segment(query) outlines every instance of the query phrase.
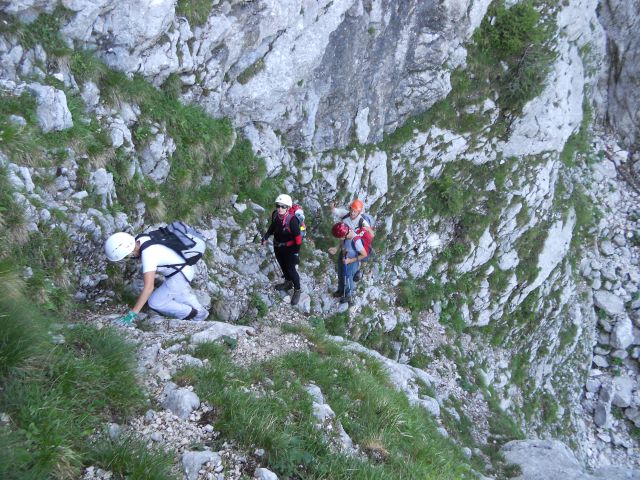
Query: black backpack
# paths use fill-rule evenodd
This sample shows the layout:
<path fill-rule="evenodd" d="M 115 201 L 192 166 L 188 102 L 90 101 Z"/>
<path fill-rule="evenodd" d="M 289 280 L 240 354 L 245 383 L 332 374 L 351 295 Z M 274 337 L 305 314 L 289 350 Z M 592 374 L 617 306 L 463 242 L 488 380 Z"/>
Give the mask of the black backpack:
<path fill-rule="evenodd" d="M 149 236 L 150 240 L 141 244 L 140 253 L 149 246 L 156 245 L 162 245 L 171 249 L 180 255 L 184 259 L 184 263 L 173 265 L 162 265 L 168 267 L 182 267 L 176 268 L 176 272 L 168 276 L 172 276 L 179 271 L 186 265 L 193 265 L 201 259 L 206 249 L 206 240 L 200 232 L 185 223 L 179 221 L 175 221 L 167 226 L 141 234 L 135 237 L 137 241 L 140 237 Z"/>

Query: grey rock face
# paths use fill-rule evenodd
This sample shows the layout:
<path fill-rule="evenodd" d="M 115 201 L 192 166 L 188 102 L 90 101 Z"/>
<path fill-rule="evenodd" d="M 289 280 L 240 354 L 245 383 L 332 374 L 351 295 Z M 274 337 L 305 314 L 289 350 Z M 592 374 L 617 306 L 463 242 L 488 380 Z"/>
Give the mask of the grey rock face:
<path fill-rule="evenodd" d="M 141 168 L 144 174 L 148 176 L 157 183 L 161 183 L 165 181 L 169 173 L 170 167 L 169 158 L 176 149 L 175 142 L 169 137 L 159 133 L 144 149 L 141 154 L 142 159 L 141 164 Z"/>
<path fill-rule="evenodd" d="M 600 20 L 607 32 L 607 53 L 610 66 L 606 85 L 607 113 L 609 120 L 626 144 L 631 145 L 637 139 L 640 105 L 640 4 L 636 2 L 630 2 L 622 0 L 600 1 Z"/>
<path fill-rule="evenodd" d="M 102 208 L 105 208 L 112 205 L 114 200 L 117 198 L 113 176 L 113 174 L 108 172 L 103 167 L 90 174 L 90 182 L 93 187 L 94 191 L 101 199 Z"/>
<path fill-rule="evenodd" d="M 278 2 L 221 3 L 214 6 L 205 26 L 194 26 L 175 16 L 175 2 L 171 0 L 140 0 L 133 4 L 115 0 L 77 1 L 63 3 L 74 12 L 62 31 L 65 36 L 95 49 L 110 66 L 129 73 L 141 73 L 158 85 L 172 73 L 178 73 L 190 90 L 186 95 L 189 100 L 199 100 L 211 114 L 230 116 L 239 127 L 259 123 L 284 134 L 289 144 L 319 150 L 346 146 L 355 135 L 362 143 L 380 140 L 384 132 L 392 131 L 409 116 L 423 111 L 445 96 L 450 89 L 450 71 L 465 61 L 464 44 L 481 19 L 490 1 L 465 1 L 380 0 L 368 3 L 357 0 L 317 1 L 282 0 Z M 47 9 L 57 2 L 16 2 L 10 2 L 13 12 Z"/>
<path fill-rule="evenodd" d="M 191 337 L 191 344 L 197 344 L 216 341 L 224 336 L 228 336 L 233 338 L 237 338 L 242 335 L 253 334 L 255 330 L 251 327 L 231 325 L 223 322 L 210 322 L 211 326 L 209 329 L 199 332 Z"/>
<path fill-rule="evenodd" d="M 625 349 L 631 345 L 634 339 L 632 322 L 627 315 L 616 315 L 616 323 L 610 337 L 610 344 L 617 349 Z"/>
<path fill-rule="evenodd" d="M 617 296 L 611 293 L 604 290 L 600 290 L 594 293 L 594 304 L 598 307 L 604 310 L 607 314 L 611 316 L 625 313 L 624 302 Z"/>
<path fill-rule="evenodd" d="M 632 392 L 636 383 L 630 378 L 626 376 L 614 378 L 613 387 L 613 395 L 612 404 L 622 408 L 629 407 L 632 401 Z"/>
<path fill-rule="evenodd" d="M 269 470 L 265 468 L 257 468 L 254 474 L 254 478 L 257 480 L 278 480 L 278 476 L 276 474 Z"/>
<path fill-rule="evenodd" d="M 521 476 L 514 477 L 518 480 L 548 480 L 552 479 L 573 480 L 617 480 L 637 478 L 637 473 L 630 469 L 614 467 L 601 469 L 591 474 L 587 473 L 578 462 L 573 454 L 563 443 L 553 440 L 525 440 L 523 441 L 513 441 L 506 444 L 501 450 L 508 462 L 520 465 L 522 472 Z"/>

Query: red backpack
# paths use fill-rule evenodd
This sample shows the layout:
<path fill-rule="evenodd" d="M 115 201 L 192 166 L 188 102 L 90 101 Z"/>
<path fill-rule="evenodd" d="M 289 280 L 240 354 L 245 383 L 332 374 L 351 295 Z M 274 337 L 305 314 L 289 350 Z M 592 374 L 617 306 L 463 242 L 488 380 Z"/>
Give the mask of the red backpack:
<path fill-rule="evenodd" d="M 356 235 L 353 239 L 354 242 L 359 239 L 362 241 L 365 250 L 368 256 L 371 252 L 373 239 L 370 233 L 364 228 L 359 228 L 355 230 Z"/>
<path fill-rule="evenodd" d="M 303 239 L 306 235 L 306 229 L 304 212 L 301 206 L 297 204 L 293 204 L 287 211 L 283 222 L 285 228 L 289 233 L 291 232 L 290 223 L 291 220 L 295 215 L 299 221 L 300 233 Z M 277 212 L 273 211 L 272 218 L 275 219 Z"/>

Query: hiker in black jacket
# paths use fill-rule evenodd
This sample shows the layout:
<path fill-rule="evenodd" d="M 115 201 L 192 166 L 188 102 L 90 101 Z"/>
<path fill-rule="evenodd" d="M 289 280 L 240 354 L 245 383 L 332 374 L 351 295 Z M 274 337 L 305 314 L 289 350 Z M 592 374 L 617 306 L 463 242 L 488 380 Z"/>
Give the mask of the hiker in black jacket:
<path fill-rule="evenodd" d="M 300 278 L 296 268 L 299 263 L 299 253 L 302 242 L 302 234 L 300 228 L 300 222 L 297 216 L 290 211 L 293 204 L 291 197 L 286 194 L 281 194 L 276 199 L 276 208 L 271 217 L 271 223 L 261 242 L 263 246 L 271 234 L 275 237 L 273 243 L 275 256 L 282 270 L 284 277 L 284 282 L 275 286 L 277 290 L 286 291 L 295 288 L 291 299 L 291 305 L 296 305 L 299 301 L 301 293 Z"/>

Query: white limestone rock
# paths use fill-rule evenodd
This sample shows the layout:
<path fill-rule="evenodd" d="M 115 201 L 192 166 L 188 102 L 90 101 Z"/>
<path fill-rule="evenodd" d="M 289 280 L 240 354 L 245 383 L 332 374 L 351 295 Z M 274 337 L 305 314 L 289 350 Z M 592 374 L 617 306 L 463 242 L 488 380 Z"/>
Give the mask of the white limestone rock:
<path fill-rule="evenodd" d="M 182 455 L 181 461 L 184 473 L 188 480 L 197 480 L 199 477 L 199 472 L 204 464 L 209 462 L 214 466 L 221 463 L 222 459 L 219 454 L 208 450 L 202 451 L 185 451 Z"/>
<path fill-rule="evenodd" d="M 615 295 L 610 292 L 604 290 L 600 290 L 595 292 L 593 297 L 595 306 L 602 309 L 610 316 L 620 315 L 625 314 L 625 310 L 624 303 L 619 297 Z"/>
<path fill-rule="evenodd" d="M 610 337 L 610 344 L 617 349 L 625 349 L 631 345 L 634 340 L 633 329 L 633 325 L 629 317 L 626 314 L 622 314 L 615 317 L 616 322 Z"/>
<path fill-rule="evenodd" d="M 168 393 L 162 404 L 163 407 L 171 411 L 181 419 L 186 420 L 192 411 L 200 407 L 200 400 L 194 392 L 185 388 L 176 388 Z"/>
<path fill-rule="evenodd" d="M 208 322 L 211 326 L 206 330 L 204 330 L 193 335 L 190 340 L 191 344 L 195 345 L 208 342 L 213 342 L 225 336 L 233 338 L 238 338 L 239 336 L 252 335 L 256 332 L 252 327 L 238 325 L 234 325 L 222 322 Z"/>
<path fill-rule="evenodd" d="M 159 133 L 145 146 L 141 153 L 141 169 L 144 174 L 148 176 L 156 183 L 163 183 L 166 179 L 169 173 L 170 167 L 169 158 L 177 148 L 172 138 L 161 133 Z"/>
<path fill-rule="evenodd" d="M 39 125 L 43 133 L 65 130 L 73 127 L 73 121 L 71 113 L 67 105 L 66 96 L 64 92 L 48 85 L 43 85 L 35 83 L 28 84 L 29 89 L 36 97 L 37 108 L 36 113 Z"/>

